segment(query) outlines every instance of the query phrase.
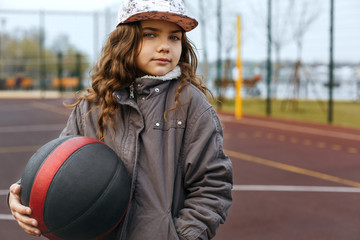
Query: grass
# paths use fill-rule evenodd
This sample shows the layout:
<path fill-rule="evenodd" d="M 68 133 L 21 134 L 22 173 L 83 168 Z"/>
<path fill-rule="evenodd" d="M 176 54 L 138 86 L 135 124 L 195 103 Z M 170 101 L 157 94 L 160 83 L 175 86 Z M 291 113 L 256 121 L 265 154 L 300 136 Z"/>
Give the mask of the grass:
<path fill-rule="evenodd" d="M 271 115 L 272 117 L 295 120 L 328 124 L 328 105 L 327 101 L 322 101 L 300 100 L 298 102 L 271 99 Z M 334 101 L 333 108 L 333 125 L 338 126 L 357 128 L 360 128 L 360 102 L 348 101 Z M 243 99 L 243 114 L 262 116 L 266 116 L 266 101 L 263 99 Z M 234 99 L 227 99 L 223 101 L 221 110 L 225 112 L 229 112 L 233 113 L 235 109 L 235 103 Z"/>

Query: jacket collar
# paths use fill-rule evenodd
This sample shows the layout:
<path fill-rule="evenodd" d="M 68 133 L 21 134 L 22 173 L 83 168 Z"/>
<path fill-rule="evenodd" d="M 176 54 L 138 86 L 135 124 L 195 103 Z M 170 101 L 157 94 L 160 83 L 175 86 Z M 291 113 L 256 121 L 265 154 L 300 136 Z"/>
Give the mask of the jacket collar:
<path fill-rule="evenodd" d="M 155 76 L 147 75 L 140 78 L 141 79 L 155 79 L 165 81 L 176 79 L 181 76 L 181 70 L 179 66 L 176 66 L 173 70 L 162 76 Z"/>
<path fill-rule="evenodd" d="M 135 89 L 138 94 L 146 94 L 144 95 L 150 94 L 151 90 L 151 89 L 156 87 L 160 90 L 161 90 L 165 89 L 165 85 L 160 83 L 168 82 L 171 80 L 179 78 L 181 75 L 181 70 L 179 66 L 176 66 L 173 70 L 166 74 L 162 76 L 152 76 L 148 75 L 138 78 L 136 78 L 134 82 L 130 87 L 131 88 L 123 88 L 125 89 L 116 90 L 113 94 L 117 100 L 118 103 L 124 104 L 128 102 L 132 97 L 129 95 L 132 95 Z"/>

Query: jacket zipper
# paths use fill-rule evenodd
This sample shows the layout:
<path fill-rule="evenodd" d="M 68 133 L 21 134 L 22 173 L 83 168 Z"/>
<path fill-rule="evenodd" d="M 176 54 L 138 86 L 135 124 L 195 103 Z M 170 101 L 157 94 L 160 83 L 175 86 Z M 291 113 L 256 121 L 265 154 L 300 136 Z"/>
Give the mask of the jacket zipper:
<path fill-rule="evenodd" d="M 134 87 L 132 83 L 129 88 L 130 88 L 130 98 L 133 99 L 135 98 L 134 93 Z"/>

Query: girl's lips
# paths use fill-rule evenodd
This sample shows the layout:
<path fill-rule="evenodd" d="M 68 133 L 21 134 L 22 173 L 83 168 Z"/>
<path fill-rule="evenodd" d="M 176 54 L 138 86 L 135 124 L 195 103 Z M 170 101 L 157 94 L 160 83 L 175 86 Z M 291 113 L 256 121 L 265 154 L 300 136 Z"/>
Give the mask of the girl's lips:
<path fill-rule="evenodd" d="M 170 60 L 166 58 L 157 58 L 159 59 L 155 59 L 153 60 L 159 63 L 165 64 L 170 62 Z"/>

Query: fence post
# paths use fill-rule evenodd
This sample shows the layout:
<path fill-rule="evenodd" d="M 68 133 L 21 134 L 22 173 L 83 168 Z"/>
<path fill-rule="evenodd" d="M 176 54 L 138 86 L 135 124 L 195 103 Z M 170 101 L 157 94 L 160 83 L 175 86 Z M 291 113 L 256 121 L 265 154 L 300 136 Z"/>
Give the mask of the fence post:
<path fill-rule="evenodd" d="M 77 91 L 80 91 L 82 88 L 82 82 L 81 65 L 81 55 L 82 54 L 78 53 L 76 55 L 76 75 L 78 79 L 78 82 Z"/>
<path fill-rule="evenodd" d="M 334 0 L 330 0 L 330 51 L 329 70 L 329 91 L 328 110 L 328 123 L 330 123 L 330 125 L 333 121 L 333 84 L 334 86 L 333 75 L 334 66 L 333 59 L 333 55 L 334 35 L 334 30 L 333 32 L 334 24 Z"/>
<path fill-rule="evenodd" d="M 45 15 L 44 11 L 40 11 L 39 16 L 39 25 L 40 23 L 39 32 L 40 36 L 39 37 L 39 55 L 40 61 L 39 59 L 40 83 L 40 89 L 42 90 L 46 90 L 46 69 L 45 52 L 44 48 L 45 38 L 45 32 L 44 28 L 45 24 Z"/>
<path fill-rule="evenodd" d="M 221 10 L 222 12 L 221 8 L 222 4 L 221 0 L 218 0 L 217 3 L 218 4 L 217 9 L 218 32 L 217 35 L 217 55 L 218 53 L 217 60 L 217 75 L 216 82 L 218 98 L 217 105 L 220 110 L 222 107 L 222 93 L 221 89 L 222 85 L 222 61 L 221 57 L 222 49 L 222 40 L 221 42 L 222 36 L 222 24 L 221 17 L 222 19 Z"/>
<path fill-rule="evenodd" d="M 268 14 L 267 33 L 268 37 L 267 56 L 267 92 L 266 109 L 266 113 L 269 117 L 271 114 L 271 85 L 272 71 L 271 52 L 272 39 L 271 32 L 271 21 L 272 15 L 271 17 L 272 7 L 271 0 L 268 0 Z"/>
<path fill-rule="evenodd" d="M 58 79 L 58 85 L 59 83 L 58 89 L 61 94 L 63 91 L 63 86 L 62 82 L 63 74 L 63 54 L 60 52 L 58 52 L 57 59 L 57 63 L 58 77 L 57 75 Z"/>

